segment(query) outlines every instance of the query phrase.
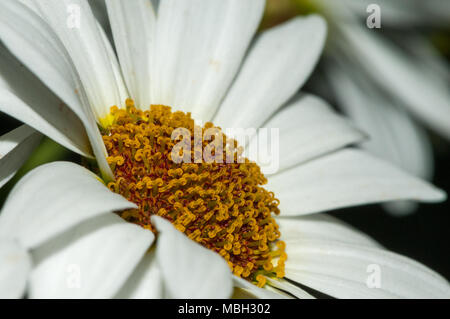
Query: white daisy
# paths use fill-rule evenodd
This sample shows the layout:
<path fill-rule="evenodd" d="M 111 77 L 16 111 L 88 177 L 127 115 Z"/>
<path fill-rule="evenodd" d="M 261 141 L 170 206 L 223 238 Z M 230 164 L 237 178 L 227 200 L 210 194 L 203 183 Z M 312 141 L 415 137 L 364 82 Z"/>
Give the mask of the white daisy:
<path fill-rule="evenodd" d="M 108 12 L 119 62 L 86 1 L 10 1 L 0 3 L 0 37 L 4 45 L 0 65 L 4 84 L 0 89 L 0 109 L 83 156 L 95 158 L 104 179 L 111 191 L 90 171 L 73 163 L 57 162 L 44 165 L 27 174 L 11 192 L 0 214 L 0 294 L 4 297 L 28 297 L 93 298 L 129 297 L 222 298 L 231 296 L 233 285 L 260 297 L 287 297 L 286 292 L 297 297 L 312 297 L 294 283 L 299 283 L 335 297 L 449 297 L 450 289 L 446 280 L 413 260 L 386 251 L 368 237 L 330 217 L 311 214 L 348 206 L 404 199 L 433 202 L 445 199 L 445 192 L 361 151 L 345 147 L 364 140 L 364 135 L 331 111 L 324 101 L 308 94 L 294 95 L 312 71 L 321 51 L 326 33 L 324 20 L 317 16 L 295 19 L 257 36 L 255 42 L 249 47 L 262 14 L 265 1 L 200 1 L 161 0 L 156 14 L 150 1 L 107 1 Z M 168 158 L 167 137 L 177 123 L 192 130 L 194 125 L 187 115 L 157 104 L 171 105 L 173 109 L 192 113 L 195 120 L 206 122 L 211 119 L 223 127 L 280 127 L 280 173 L 269 176 L 266 188 L 260 186 L 265 180 L 256 164 L 183 164 L 177 170 Z M 5 138 L 7 154 L 0 162 L 18 161 L 34 143 L 28 141 L 35 132 L 25 126 L 13 132 L 14 139 Z M 71 14 L 80 8 L 80 28 L 68 28 L 67 5 L 77 5 Z M 372 285 L 367 272 L 374 265 L 378 267 L 378 280 Z M 6 180 L 19 165 L 8 165 Z M 281 215 L 275 219 L 270 214 L 279 210 Z M 158 229 L 157 241 L 150 230 Z"/>

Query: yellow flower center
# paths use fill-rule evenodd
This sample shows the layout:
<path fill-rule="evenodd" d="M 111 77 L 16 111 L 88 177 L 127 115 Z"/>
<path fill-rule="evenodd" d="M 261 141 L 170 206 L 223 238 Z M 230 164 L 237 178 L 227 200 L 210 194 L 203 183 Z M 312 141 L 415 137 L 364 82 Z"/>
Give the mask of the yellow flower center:
<path fill-rule="evenodd" d="M 223 163 L 216 161 L 207 161 L 201 157 L 198 161 L 198 153 L 211 146 L 203 138 L 195 142 L 194 134 L 214 127 L 212 123 L 206 123 L 203 128 L 196 126 L 189 113 L 172 112 L 169 106 L 152 105 L 147 112 L 136 109 L 132 100 L 128 100 L 126 109 L 111 108 L 109 118 L 112 124 L 102 130 L 102 136 L 109 155 L 108 160 L 116 179 L 107 186 L 113 191 L 122 195 L 137 205 L 138 209 L 121 212 L 120 217 L 155 232 L 150 220 L 151 215 L 157 215 L 167 219 L 180 231 L 184 233 L 191 239 L 221 255 L 228 263 L 233 273 L 261 286 L 265 285 L 267 277 L 284 277 L 284 263 L 287 257 L 284 242 L 279 240 L 280 236 L 279 228 L 273 216 L 279 214 L 278 201 L 273 194 L 262 187 L 267 181 L 257 165 L 241 156 L 242 151 L 234 140 L 229 139 L 219 130 L 223 143 Z M 196 161 L 175 163 L 172 159 L 172 148 L 185 137 L 172 139 L 172 132 L 181 127 L 191 134 L 190 142 L 192 147 L 189 155 Z M 230 154 L 234 162 L 229 163 Z M 211 154 L 217 155 L 213 148 Z"/>

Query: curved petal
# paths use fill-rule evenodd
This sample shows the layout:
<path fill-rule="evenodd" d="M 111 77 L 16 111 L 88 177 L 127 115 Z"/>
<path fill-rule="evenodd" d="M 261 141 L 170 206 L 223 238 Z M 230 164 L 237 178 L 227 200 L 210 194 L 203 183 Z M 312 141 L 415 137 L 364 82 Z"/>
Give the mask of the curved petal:
<path fill-rule="evenodd" d="M 39 247 L 31 253 L 36 264 L 30 276 L 30 282 L 29 297 L 34 298 L 110 298 L 114 296 L 136 267 L 154 239 L 153 233 L 140 227 L 125 221 L 116 215 L 112 214 L 106 214 L 85 222 L 62 234 L 57 238 Z"/>
<path fill-rule="evenodd" d="M 98 129 L 94 115 L 88 103 L 86 95 L 81 86 L 79 77 L 63 45 L 45 21 L 35 12 L 18 1 L 2 1 L 0 5 L 0 37 L 4 45 L 49 88 L 66 103 L 69 108 L 78 116 L 84 125 L 94 153 L 102 173 L 107 179 L 115 179 L 106 160 L 107 153 Z M 34 7 L 39 3 L 33 2 Z"/>
<path fill-rule="evenodd" d="M 128 279 L 124 286 L 123 286 L 115 297 L 121 299 L 155 299 L 163 298 L 163 280 L 160 269 L 159 269 L 154 251 L 150 251 L 145 255 L 133 273 Z"/>
<path fill-rule="evenodd" d="M 331 242 L 342 243 L 357 244 L 361 246 L 376 247 L 381 247 L 378 243 L 368 236 L 343 222 L 331 216 L 324 214 L 318 214 L 314 215 L 304 216 L 293 218 L 277 218 L 277 224 L 279 225 L 282 238 L 282 240 L 286 242 L 293 241 L 300 239 L 307 239 L 314 240 L 316 239 L 327 240 Z"/>
<path fill-rule="evenodd" d="M 3 236 L 7 236 L 18 239 L 23 246 L 29 248 L 34 248 L 41 244 L 45 241 L 82 222 L 93 217 L 108 213 L 112 211 L 136 208 L 136 206 L 121 196 L 112 192 L 99 181 L 97 176 L 83 167 L 67 162 L 54 162 L 38 167 L 21 179 L 11 192 L 3 208 L 0 217 L 0 232 Z"/>
<path fill-rule="evenodd" d="M 260 299 L 290 299 L 289 297 L 284 294 L 276 292 L 275 291 L 277 290 L 272 290 L 265 288 L 260 288 L 246 280 L 242 278 L 235 276 L 233 276 L 234 285 L 237 287 L 241 288 L 255 296 Z"/>
<path fill-rule="evenodd" d="M 57 142 L 71 150 L 85 156 L 91 157 L 92 153 L 87 135 L 84 127 L 78 116 L 47 88 L 43 85 L 41 81 L 25 68 L 2 46 L 0 46 L 0 79 L 3 83 L 0 84 L 0 111 L 1 111 L 25 123 L 48 136 Z"/>
<path fill-rule="evenodd" d="M 415 261 L 380 248 L 352 243 L 330 240 L 329 238 L 315 239 L 303 237 L 302 230 L 298 229 L 297 239 L 286 240 L 286 250 L 288 257 L 285 268 L 286 277 L 297 282 L 332 296 L 342 298 L 450 298 L 450 286 L 446 280 L 428 268 Z"/>
<path fill-rule="evenodd" d="M 232 292 L 232 274 L 225 260 L 218 254 L 196 243 L 174 228 L 171 223 L 160 217 L 156 216 L 152 216 L 152 221 L 159 232 L 156 251 L 156 256 L 164 281 L 165 288 L 167 293 L 170 298 L 187 298 L 191 299 L 202 298 L 227 298 L 231 296 Z"/>
<path fill-rule="evenodd" d="M 263 13 L 264 0 L 212 0 L 208 1 L 200 0 L 185 1 L 167 0 L 160 3 L 158 8 L 157 31 L 154 57 L 151 71 L 153 103 L 169 105 L 181 110 L 192 113 L 195 119 L 209 121 L 214 113 L 234 78 Z"/>
<path fill-rule="evenodd" d="M 344 207 L 398 200 L 413 200 L 427 202 L 443 201 L 446 197 L 445 193 L 426 182 L 405 173 L 390 164 L 358 150 L 346 149 L 331 154 L 270 177 L 267 188 L 274 192 L 281 202 L 279 206 L 282 216 L 291 215 L 301 215 L 321 212 Z"/>
<path fill-rule="evenodd" d="M 0 239 L 0 299 L 19 298 L 24 296 L 28 276 L 31 266 L 31 260 L 29 254 L 17 242 Z"/>
<path fill-rule="evenodd" d="M 114 105 L 122 106 L 125 101 L 121 101 L 119 93 L 122 82 L 116 80 L 114 68 L 114 64 L 103 41 L 102 35 L 98 27 L 98 23 L 93 14 L 87 1 L 79 0 L 39 0 L 34 2 L 39 9 L 41 16 L 46 20 L 63 43 L 75 66 L 80 77 L 88 98 L 89 102 L 95 113 L 98 120 L 105 118 L 109 113 L 109 108 Z"/>
<path fill-rule="evenodd" d="M 277 279 L 267 278 L 268 284 L 273 287 L 285 292 L 287 292 L 296 297 L 300 299 L 315 299 L 314 297 L 299 287 L 295 285 L 288 282 L 287 280 L 283 279 Z"/>
<path fill-rule="evenodd" d="M 343 147 L 352 144 L 360 142 L 365 139 L 365 135 L 354 127 L 348 120 L 336 114 L 326 102 L 320 98 L 309 94 L 301 94 L 294 99 L 289 105 L 278 112 L 264 125 L 264 128 L 277 128 L 279 131 L 279 153 L 273 155 L 278 156 L 279 162 L 279 171 L 289 168 Z M 250 143 L 248 149 L 257 149 L 258 153 L 258 159 L 267 160 L 269 152 L 269 144 L 260 142 L 265 140 L 261 138 L 261 131 L 258 131 L 258 135 Z M 268 163 L 259 163 L 262 169 Z"/>
<path fill-rule="evenodd" d="M 214 120 L 215 124 L 225 128 L 258 128 L 282 105 L 292 97 L 305 82 L 314 68 L 320 56 L 326 36 L 326 23 L 320 16 L 312 15 L 305 18 L 295 18 L 281 25 L 264 32 L 256 41 L 254 45 L 250 50 L 237 77 L 226 96 Z"/>
<path fill-rule="evenodd" d="M 0 188 L 4 186 L 15 174 L 29 157 L 41 141 L 42 135 L 26 125 L 22 125 L 14 130 L 0 137 Z"/>
<path fill-rule="evenodd" d="M 150 92 L 151 81 L 150 74 L 150 67 L 153 41 L 155 36 L 156 18 L 152 3 L 148 0 L 137 0 L 125 2 L 121 0 L 114 0 L 106 2 L 112 30 L 123 74 L 129 90 L 133 99 L 138 107 L 147 108 L 152 104 Z"/>
<path fill-rule="evenodd" d="M 17 1 L 3 1 L 0 5 L 0 37 L 4 45 L 25 65 L 48 87 L 59 97 L 80 117 L 84 113 L 77 92 L 76 78 L 75 71 L 71 64 L 66 52 L 62 44 L 46 23 L 33 10 Z"/>

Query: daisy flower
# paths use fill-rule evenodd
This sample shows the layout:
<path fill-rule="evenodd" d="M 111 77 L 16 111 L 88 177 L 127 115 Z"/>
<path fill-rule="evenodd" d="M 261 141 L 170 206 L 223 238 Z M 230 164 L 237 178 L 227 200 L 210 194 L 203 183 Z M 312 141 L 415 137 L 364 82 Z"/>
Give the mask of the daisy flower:
<path fill-rule="evenodd" d="M 317 77 L 311 83 L 313 88 L 336 101 L 339 108 L 370 136 L 369 140 L 361 144 L 363 148 L 375 155 L 390 161 L 414 175 L 431 181 L 434 172 L 433 153 L 428 136 L 423 125 L 447 139 L 450 139 L 450 96 L 448 86 L 450 75 L 448 65 L 424 35 L 423 28 L 448 28 L 449 2 L 440 0 L 424 1 L 413 1 L 384 0 L 375 2 L 367 0 L 345 0 L 341 1 L 325 0 L 310 1 L 306 0 L 289 0 L 280 2 L 275 0 L 273 6 L 280 6 L 283 2 L 288 9 L 294 7 L 323 14 L 330 26 L 324 59 Z M 417 204 L 410 202 L 397 202 L 385 206 L 390 212 L 401 215 L 412 212 L 417 208 Z M 367 27 L 366 20 L 372 21 L 375 3 L 380 10 L 380 29 Z"/>
<path fill-rule="evenodd" d="M 2 297 L 61 298 L 223 298 L 232 296 L 233 288 L 261 298 L 289 297 L 312 298 L 298 283 L 334 297 L 449 297 L 450 289 L 447 281 L 428 268 L 412 260 L 387 251 L 367 236 L 328 216 L 312 214 L 348 206 L 407 199 L 429 202 L 444 201 L 445 193 L 429 184 L 361 151 L 347 147 L 363 140 L 366 136 L 335 113 L 321 99 L 305 93 L 295 94 L 313 70 L 322 49 L 326 32 L 324 20 L 317 15 L 294 19 L 254 37 L 264 8 L 264 1 L 219 0 L 161 1 L 157 7 L 145 0 L 124 1 L 112 0 L 106 2 L 114 43 L 114 49 L 85 0 L 10 1 L 0 3 L 0 37 L 2 41 L 0 110 L 24 122 L 23 126 L 2 138 L 2 149 L 9 151 L 0 160 L 3 182 L 11 175 L 42 133 L 86 158 L 84 167 L 73 163 L 56 162 L 40 166 L 25 176 L 11 191 L 0 215 L 0 293 Z M 170 137 L 179 127 L 190 133 L 216 128 L 210 121 L 225 128 L 258 127 L 279 128 L 280 148 L 279 171 L 265 177 L 257 164 L 246 159 L 224 164 L 202 160 L 196 163 L 175 163 L 171 150 L 178 144 Z M 241 157 L 241 151 L 232 140 L 227 146 L 234 161 Z M 193 156 L 210 145 L 194 140 Z"/>

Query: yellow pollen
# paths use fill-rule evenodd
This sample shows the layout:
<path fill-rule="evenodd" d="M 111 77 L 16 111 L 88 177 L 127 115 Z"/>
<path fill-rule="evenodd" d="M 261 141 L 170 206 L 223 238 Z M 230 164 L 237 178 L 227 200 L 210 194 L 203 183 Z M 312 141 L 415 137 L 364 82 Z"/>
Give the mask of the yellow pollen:
<path fill-rule="evenodd" d="M 191 239 L 216 252 L 226 260 L 233 273 L 248 280 L 261 287 L 266 283 L 265 276 L 276 277 L 284 277 L 284 263 L 287 257 L 284 242 L 280 241 L 280 230 L 273 216 L 279 213 L 279 200 L 274 197 L 274 193 L 266 190 L 261 186 L 268 182 L 257 165 L 241 156 L 242 149 L 238 148 L 236 141 L 229 139 L 220 131 L 223 138 L 223 163 L 206 161 L 177 163 L 172 160 L 172 149 L 182 138 L 172 140 L 172 132 L 178 128 L 187 129 L 191 134 L 191 158 L 210 144 L 211 140 L 195 141 L 193 133 L 215 127 L 207 122 L 203 128 L 195 125 L 190 113 L 172 112 L 169 106 L 152 105 L 148 111 L 142 111 L 136 108 L 132 100 L 126 100 L 126 110 L 113 107 L 104 122 L 109 124 L 102 128 L 102 136 L 109 155 L 107 159 L 115 177 L 115 181 L 109 183 L 108 187 L 114 192 L 118 193 L 137 204 L 138 209 L 124 211 L 120 213 L 121 217 L 152 231 L 156 231 L 149 220 L 152 215 L 158 215 L 168 220 L 180 231 L 184 233 Z M 230 157 L 230 152 L 234 162 L 226 162 L 225 157 Z"/>

